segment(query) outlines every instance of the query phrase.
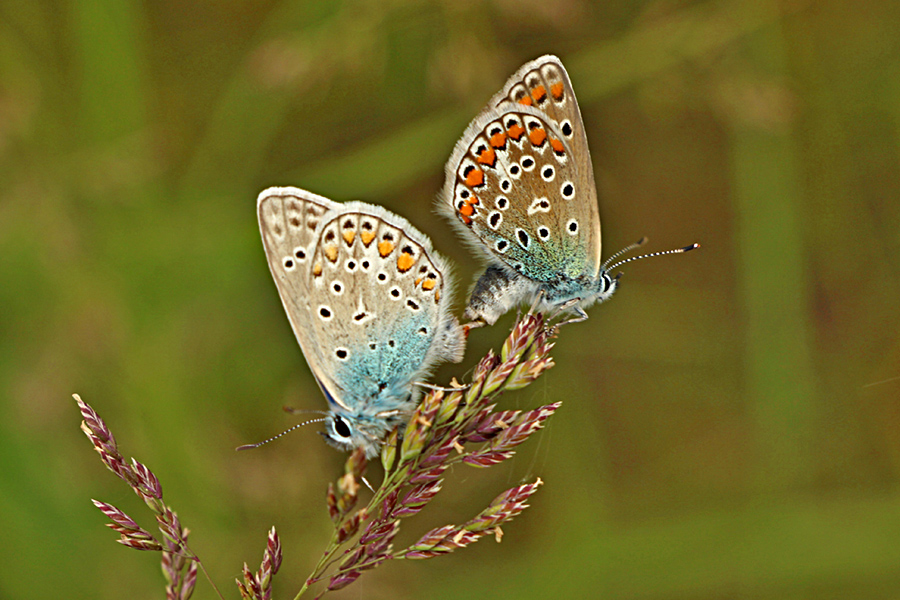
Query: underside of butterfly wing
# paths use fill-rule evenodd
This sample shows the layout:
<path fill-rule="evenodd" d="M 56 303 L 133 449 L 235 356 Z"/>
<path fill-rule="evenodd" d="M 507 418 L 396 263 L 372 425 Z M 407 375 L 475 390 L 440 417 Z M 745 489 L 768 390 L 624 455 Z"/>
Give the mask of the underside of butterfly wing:
<path fill-rule="evenodd" d="M 309 273 L 310 302 L 308 306 L 311 343 L 315 353 L 316 373 L 334 404 L 333 408 L 346 416 L 364 433 L 379 438 L 412 410 L 418 395 L 412 384 L 423 379 L 439 361 L 461 361 L 464 345 L 462 330 L 448 309 L 451 286 L 447 264 L 432 250 L 429 240 L 403 219 L 378 207 L 352 201 L 328 214 L 314 246 Z"/>

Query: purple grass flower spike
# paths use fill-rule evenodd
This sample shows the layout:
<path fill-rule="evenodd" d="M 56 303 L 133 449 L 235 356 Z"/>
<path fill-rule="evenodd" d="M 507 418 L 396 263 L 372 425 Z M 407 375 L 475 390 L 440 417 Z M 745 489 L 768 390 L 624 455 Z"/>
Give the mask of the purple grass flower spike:
<path fill-rule="evenodd" d="M 326 506 L 335 526 L 331 542 L 298 596 L 320 581 L 328 582 L 318 597 L 353 583 L 365 572 L 391 559 L 419 559 L 436 557 L 466 546 L 486 535 L 493 535 L 498 542 L 503 534 L 501 527 L 529 506 L 524 502 L 543 484 L 541 480 L 506 490 L 471 520 L 461 525 L 448 525 L 431 530 L 408 548 L 394 548 L 393 543 L 404 519 L 422 511 L 444 487 L 443 473 L 454 465 L 491 466 L 514 456 L 516 447 L 540 429 L 561 404 L 557 402 L 531 410 L 497 410 L 496 403 L 502 393 L 528 385 L 554 364 L 549 355 L 555 330 L 546 325 L 542 315 L 528 314 L 520 319 L 498 355 L 492 352 L 479 362 L 470 385 L 428 392 L 402 431 L 395 430 L 385 442 L 381 456 L 386 475 L 366 508 L 351 511 L 356 499 L 356 487 L 346 484 L 362 480 L 364 466 L 362 456 L 351 456 L 338 483 L 329 485 Z M 348 531 L 361 532 L 355 538 Z"/>
<path fill-rule="evenodd" d="M 498 354 L 491 351 L 475 366 L 470 384 L 429 390 L 404 426 L 391 432 L 383 443 L 380 459 L 385 472 L 382 482 L 365 506 L 360 507 L 360 492 L 370 484 L 364 479 L 368 461 L 362 448 L 348 455 L 343 474 L 326 488 L 325 507 L 334 527 L 323 556 L 294 598 L 298 599 L 317 585 L 318 597 L 354 583 L 364 573 L 390 560 L 431 558 L 452 552 L 489 535 L 500 543 L 504 525 L 528 507 L 527 501 L 543 482 L 539 480 L 504 491 L 472 519 L 460 525 L 449 524 L 424 533 L 412 546 L 397 548 L 393 546 L 405 518 L 422 512 L 445 487 L 444 475 L 450 468 L 489 467 L 514 456 L 517 447 L 538 431 L 562 404 L 556 402 L 529 410 L 498 410 L 497 404 L 501 394 L 527 386 L 555 364 L 549 355 L 556 329 L 547 325 L 541 314 L 526 314 L 518 321 Z M 83 419 L 81 427 L 108 469 L 130 486 L 153 513 L 159 533 L 152 533 L 114 505 L 94 500 L 95 506 L 111 521 L 106 525 L 119 535 L 118 543 L 139 550 L 160 552 L 167 600 L 187 600 L 193 593 L 199 569 L 210 579 L 199 557 L 188 547 L 189 530 L 183 526 L 177 514 L 164 502 L 162 484 L 149 467 L 134 459 L 124 458 L 113 435 L 97 412 L 75 395 Z M 273 579 L 282 564 L 281 542 L 274 528 L 270 530 L 260 566 L 254 573 L 245 562 L 236 583 L 241 597 L 247 600 L 271 600 Z"/>
<path fill-rule="evenodd" d="M 245 562 L 242 571 L 243 581 L 236 580 L 242 598 L 250 600 L 270 600 L 272 596 L 272 577 L 279 570 L 282 560 L 281 542 L 273 526 L 269 533 L 267 544 L 260 567 L 254 575 Z"/>

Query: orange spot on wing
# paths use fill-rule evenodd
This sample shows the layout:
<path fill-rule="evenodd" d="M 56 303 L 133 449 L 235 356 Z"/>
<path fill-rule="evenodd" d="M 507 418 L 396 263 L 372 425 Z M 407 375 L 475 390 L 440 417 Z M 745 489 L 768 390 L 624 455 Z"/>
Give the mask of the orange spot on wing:
<path fill-rule="evenodd" d="M 468 173 L 465 179 L 465 184 L 470 187 L 479 186 L 483 184 L 484 180 L 484 173 L 481 169 L 473 168 Z"/>
<path fill-rule="evenodd" d="M 316 277 L 321 276 L 321 275 L 323 271 L 322 265 L 319 261 L 314 265 L 312 273 Z"/>
<path fill-rule="evenodd" d="M 518 103 L 525 105 L 530 106 L 534 103 L 533 102 L 531 97 L 526 95 L 519 99 Z"/>
<path fill-rule="evenodd" d="M 493 135 L 490 139 L 490 143 L 492 147 L 498 149 L 503 148 L 506 142 L 506 134 L 501 132 Z"/>
<path fill-rule="evenodd" d="M 422 289 L 428 291 L 429 291 L 435 288 L 436 282 L 434 279 L 426 279 L 422 284 Z"/>
<path fill-rule="evenodd" d="M 478 205 L 480 202 L 478 198 L 478 197 L 473 194 L 468 198 L 464 201 L 468 204 L 473 205 Z"/>
<path fill-rule="evenodd" d="M 465 217 L 470 217 L 475 213 L 474 209 L 472 205 L 468 203 L 464 203 L 458 210 L 459 213 Z"/>
<path fill-rule="evenodd" d="M 541 146 L 547 138 L 547 134 L 545 129 L 541 128 L 536 128 L 531 130 L 529 134 L 529 138 L 533 145 L 537 146 Z"/>
<path fill-rule="evenodd" d="M 563 99 L 564 91 L 564 86 L 562 82 L 558 82 L 551 85 L 551 93 L 555 100 L 559 101 Z"/>
<path fill-rule="evenodd" d="M 371 242 L 375 237 L 375 233 L 366 231 L 362 231 L 360 235 L 362 242 L 367 248 Z"/>
<path fill-rule="evenodd" d="M 338 249 L 337 245 L 328 245 L 323 250 L 326 257 L 332 263 L 336 262 L 338 254 Z"/>
<path fill-rule="evenodd" d="M 554 138 L 550 140 L 550 144 L 553 149 L 556 153 L 560 154 L 564 153 L 565 149 L 563 143 L 559 140 Z"/>
<path fill-rule="evenodd" d="M 525 129 L 517 123 L 507 129 L 507 133 L 513 140 L 518 141 L 525 132 Z"/>
<path fill-rule="evenodd" d="M 391 253 L 395 245 L 390 241 L 384 240 L 378 244 L 378 250 L 381 257 L 385 257 Z"/>
<path fill-rule="evenodd" d="M 460 218 L 465 225 L 471 225 L 472 221 L 473 220 L 469 217 L 464 215 L 460 215 Z"/>
<path fill-rule="evenodd" d="M 543 85 L 539 85 L 531 91 L 531 96 L 535 102 L 540 103 L 546 98 L 546 90 Z"/>
<path fill-rule="evenodd" d="M 356 231 L 353 229 L 347 229 L 343 231 L 342 236 L 348 246 L 352 244 L 355 237 Z"/>
<path fill-rule="evenodd" d="M 405 252 L 401 252 L 397 260 L 398 270 L 402 273 L 408 271 L 412 267 L 415 262 L 414 258 L 412 255 Z"/>
<path fill-rule="evenodd" d="M 487 148 L 479 155 L 478 159 L 478 163 L 486 165 L 490 167 L 493 167 L 496 161 L 496 155 L 495 151 L 491 148 Z"/>

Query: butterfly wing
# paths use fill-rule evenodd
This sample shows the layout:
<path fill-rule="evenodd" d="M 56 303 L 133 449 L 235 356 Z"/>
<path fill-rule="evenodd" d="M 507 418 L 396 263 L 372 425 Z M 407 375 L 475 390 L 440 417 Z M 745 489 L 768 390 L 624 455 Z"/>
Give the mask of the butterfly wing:
<path fill-rule="evenodd" d="M 258 218 L 268 264 L 290 323 L 304 355 L 309 358 L 312 350 L 308 333 L 310 327 L 309 314 L 306 308 L 308 292 L 308 271 L 314 244 L 317 238 L 316 231 L 321 224 L 325 213 L 341 206 L 326 198 L 301 189 L 289 187 L 274 187 L 265 190 L 258 196 L 257 207 Z"/>
<path fill-rule="evenodd" d="M 584 223 L 585 233 L 584 242 L 593 265 L 592 274 L 597 275 L 601 262 L 601 230 L 595 183 L 586 132 L 571 81 L 566 70 L 557 56 L 545 55 L 522 66 L 506 83 L 500 92 L 492 98 L 490 105 L 496 107 L 508 102 L 534 107 L 542 112 L 555 123 L 563 134 L 563 139 L 570 146 L 578 168 L 578 188 L 583 191 L 577 205 L 579 220 Z"/>
<path fill-rule="evenodd" d="M 344 412 L 362 430 L 380 439 L 389 424 L 378 415 L 412 410 L 412 384 L 426 375 L 438 361 L 461 361 L 465 338 L 456 320 L 449 312 L 451 285 L 449 270 L 443 259 L 434 252 L 428 239 L 405 220 L 379 207 L 358 202 L 348 202 L 326 214 L 313 248 L 308 276 L 309 295 L 307 306 L 311 355 L 306 355 L 315 374 L 325 389 L 334 410 Z"/>
<path fill-rule="evenodd" d="M 591 214 L 582 205 L 589 201 L 595 205 L 593 186 L 584 189 L 577 159 L 562 132 L 544 112 L 521 104 L 503 103 L 498 107 L 487 110 L 470 125 L 456 149 L 448 166 L 443 202 L 445 211 L 450 210 L 464 232 L 492 257 L 514 271 L 537 283 L 550 283 L 595 274 L 597 266 L 592 253 L 593 236 Z"/>
<path fill-rule="evenodd" d="M 543 304 L 549 308 L 589 294 L 601 268 L 601 232 L 593 172 L 584 126 L 568 74 L 557 57 L 548 55 L 527 63 L 514 74 L 478 117 L 469 125 L 451 155 L 446 168 L 446 183 L 438 205 L 477 252 L 486 257 L 489 267 L 474 287 L 465 316 L 491 324 L 514 305 L 534 297 L 542 289 L 545 293 Z"/>

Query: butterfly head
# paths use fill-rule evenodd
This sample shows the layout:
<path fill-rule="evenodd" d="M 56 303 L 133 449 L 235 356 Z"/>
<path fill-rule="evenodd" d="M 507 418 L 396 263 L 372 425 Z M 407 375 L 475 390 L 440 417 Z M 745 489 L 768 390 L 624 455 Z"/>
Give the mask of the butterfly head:
<path fill-rule="evenodd" d="M 597 279 L 597 283 L 595 291 L 598 303 L 609 298 L 614 293 L 618 286 L 619 278 L 618 276 L 611 276 L 609 270 L 601 269 Z"/>
<path fill-rule="evenodd" d="M 377 451 L 378 441 L 376 437 L 370 438 L 359 426 L 356 419 L 333 413 L 326 420 L 326 431 L 320 433 L 330 445 L 342 450 L 351 450 L 357 447 L 364 447 L 367 456 L 373 456 Z"/>
<path fill-rule="evenodd" d="M 380 452 L 385 438 L 392 429 L 403 422 L 409 416 L 409 411 L 391 410 L 368 415 L 364 414 L 349 415 L 336 412 L 331 413 L 325 420 L 326 430 L 321 432 L 327 443 L 338 449 L 348 451 L 358 448 L 363 448 L 367 457 L 371 458 Z"/>
<path fill-rule="evenodd" d="M 602 268 L 596 276 L 584 276 L 572 279 L 563 279 L 537 288 L 538 295 L 534 309 L 542 311 L 570 310 L 584 316 L 584 310 L 597 303 L 601 303 L 610 298 L 617 288 L 618 284 L 618 277 L 611 276 L 609 271 Z"/>

